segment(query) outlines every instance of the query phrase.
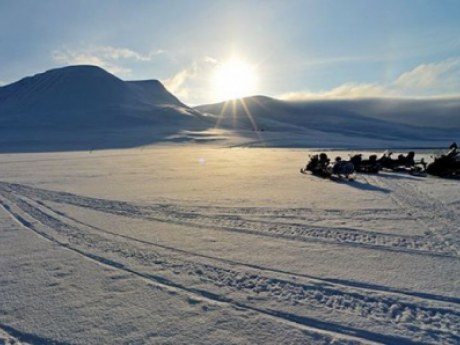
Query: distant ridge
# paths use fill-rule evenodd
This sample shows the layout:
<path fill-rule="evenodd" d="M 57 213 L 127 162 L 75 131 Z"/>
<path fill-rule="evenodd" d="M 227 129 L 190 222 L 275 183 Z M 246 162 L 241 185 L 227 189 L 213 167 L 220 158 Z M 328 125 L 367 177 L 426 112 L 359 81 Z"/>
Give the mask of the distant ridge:
<path fill-rule="evenodd" d="M 460 96 L 453 96 L 449 97 L 413 98 L 391 98 L 387 97 L 379 98 L 348 99 L 314 100 L 299 102 L 292 102 L 305 106 L 332 106 L 336 108 L 345 110 L 352 111 L 363 116 L 415 126 L 442 128 L 456 128 L 460 130 Z"/>
<path fill-rule="evenodd" d="M 195 107 L 195 109 L 210 116 L 214 116 L 221 127 L 270 131 L 300 132 L 307 130 L 313 130 L 331 134 L 349 135 L 351 139 L 355 137 L 366 137 L 374 139 L 395 140 L 428 140 L 452 137 L 460 133 L 451 127 L 445 128 L 410 125 L 410 119 L 405 123 L 397 122 L 395 118 L 385 119 L 385 110 L 379 113 L 375 111 L 371 114 L 365 115 L 372 107 L 367 103 L 367 107 L 360 108 L 358 101 L 311 101 L 305 102 L 285 101 L 263 96 L 254 96 L 241 99 Z M 418 124 L 416 117 L 412 124 Z M 434 116 L 432 120 L 436 124 Z"/>

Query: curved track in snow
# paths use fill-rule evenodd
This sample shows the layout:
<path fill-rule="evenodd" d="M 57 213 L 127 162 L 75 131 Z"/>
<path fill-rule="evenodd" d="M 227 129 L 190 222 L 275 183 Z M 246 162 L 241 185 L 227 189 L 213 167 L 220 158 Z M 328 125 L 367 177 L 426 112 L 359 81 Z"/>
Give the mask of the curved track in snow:
<path fill-rule="evenodd" d="M 157 221 L 222 231 L 236 232 L 298 241 L 313 242 L 322 242 L 392 251 L 403 252 L 424 255 L 458 258 L 459 244 L 455 242 L 446 243 L 445 238 L 434 236 L 402 235 L 396 232 L 390 233 L 378 232 L 352 228 L 311 225 L 303 223 L 294 217 L 308 213 L 303 209 L 292 209 L 285 210 L 265 208 L 260 209 L 252 208 L 199 207 L 195 206 L 189 207 L 181 205 L 161 204 L 146 206 L 120 201 L 91 198 L 69 193 L 50 191 L 18 184 L 0 183 L 0 190 L 14 192 L 40 200 L 49 201 L 87 208 L 106 213 L 147 220 Z M 280 212 L 285 212 L 281 215 L 285 219 L 280 219 Z"/>
<path fill-rule="evenodd" d="M 317 233 L 324 234 L 329 229 L 321 227 L 301 233 L 303 225 L 282 221 L 269 222 L 244 218 L 244 213 L 257 213 L 262 210 L 249 209 L 227 210 L 220 208 L 207 208 L 200 212 L 200 208 L 169 205 L 142 206 L 124 202 L 90 198 L 67 193 L 55 192 L 14 184 L 0 183 L 1 204 L 23 226 L 58 244 L 98 262 L 195 295 L 199 297 L 254 311 L 292 325 L 329 333 L 350 341 L 392 344 L 438 343 L 453 344 L 460 342 L 460 303 L 456 298 L 401 291 L 368 285 L 350 284 L 290 273 L 255 265 L 202 255 L 117 234 L 82 222 L 52 208 L 47 202 L 64 203 L 93 209 L 97 211 L 142 219 L 177 223 L 192 226 L 203 226 L 219 230 L 232 231 L 297 240 L 305 240 Z M 335 228 L 326 234 L 325 241 L 348 245 L 361 245 L 378 250 L 385 249 L 428 255 L 442 255 L 454 260 L 458 258 L 448 243 L 446 252 L 441 243 L 415 241 L 413 237 L 371 233 L 355 229 Z M 368 243 L 362 239 L 373 234 L 381 243 Z M 404 243 L 402 239 L 419 245 L 411 248 L 393 243 Z M 264 209 L 263 214 L 279 211 Z M 340 234 L 346 234 L 344 241 Z"/>

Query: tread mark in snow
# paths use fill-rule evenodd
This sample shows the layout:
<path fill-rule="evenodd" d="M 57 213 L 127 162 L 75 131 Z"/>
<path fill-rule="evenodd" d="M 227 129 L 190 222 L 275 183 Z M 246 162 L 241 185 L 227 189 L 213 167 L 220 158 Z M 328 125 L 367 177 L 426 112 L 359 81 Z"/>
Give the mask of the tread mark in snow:
<path fill-rule="evenodd" d="M 399 337 L 400 334 L 411 334 L 415 337 L 424 336 L 423 340 L 435 341 L 446 340 L 453 343 L 460 340 L 460 313 L 454 305 L 433 306 L 433 301 L 418 300 L 414 298 L 408 299 L 404 296 L 397 296 L 393 293 L 386 294 L 370 292 L 365 289 L 351 288 L 322 284 L 312 280 L 304 279 L 306 283 L 267 276 L 268 272 L 257 270 L 237 270 L 237 266 L 230 269 L 209 263 L 204 264 L 161 253 L 134 241 L 121 240 L 116 236 L 112 236 L 83 227 L 74 226 L 60 220 L 61 215 L 46 210 L 39 204 L 22 196 L 18 197 L 9 192 L 2 191 L 1 195 L 20 210 L 15 212 L 11 206 L 8 211 L 15 217 L 32 217 L 36 222 L 20 223 L 50 240 L 99 262 L 164 284 L 191 292 L 215 301 L 224 302 L 307 326 L 348 335 L 352 333 L 362 338 L 387 343 L 413 343 L 406 338 Z M 370 322 L 394 324 L 394 334 L 379 334 L 347 326 L 331 321 L 324 322 L 306 315 L 295 315 L 282 309 L 286 303 L 301 314 L 309 310 L 333 309 L 337 312 L 351 313 Z M 168 271 L 205 285 L 212 291 L 195 288 L 176 282 L 170 278 L 171 274 L 167 277 L 143 273 L 129 267 L 131 260 L 147 271 L 158 268 L 160 272 Z M 251 300 L 262 297 L 272 300 L 280 307 L 276 310 L 255 304 Z M 246 295 L 246 299 L 233 296 L 235 291 Z M 233 299 L 225 297 L 229 292 Z M 127 264 L 119 263 L 120 259 Z"/>
<path fill-rule="evenodd" d="M 297 241 L 314 242 L 323 242 L 341 245 L 354 246 L 383 250 L 403 252 L 424 255 L 458 258 L 458 243 L 453 241 L 447 242 L 442 238 L 423 236 L 408 236 L 376 232 L 350 228 L 315 226 L 290 222 L 263 221 L 251 219 L 244 219 L 241 215 L 215 214 L 208 214 L 195 207 L 187 208 L 161 204 L 150 206 L 144 206 L 125 202 L 92 198 L 61 192 L 56 192 L 15 184 L 0 182 L 0 190 L 17 193 L 34 198 L 86 208 L 106 213 L 122 216 L 203 228 L 256 235 Z"/>

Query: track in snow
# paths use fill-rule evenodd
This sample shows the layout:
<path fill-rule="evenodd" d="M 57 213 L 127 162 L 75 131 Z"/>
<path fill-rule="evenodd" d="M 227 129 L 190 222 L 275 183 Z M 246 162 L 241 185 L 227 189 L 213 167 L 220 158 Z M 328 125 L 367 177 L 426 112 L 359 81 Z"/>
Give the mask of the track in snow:
<path fill-rule="evenodd" d="M 364 341 L 375 341 L 388 344 L 437 343 L 455 344 L 460 341 L 460 311 L 458 300 L 433 296 L 412 295 L 368 287 L 350 286 L 298 275 L 287 274 L 264 268 L 241 263 L 233 263 L 217 258 L 205 257 L 114 234 L 104 230 L 85 225 L 52 210 L 41 200 L 37 200 L 36 189 L 1 184 L 2 205 L 24 226 L 55 242 L 101 263 L 137 274 L 141 276 L 215 301 L 229 303 L 237 307 L 249 309 L 299 325 L 338 334 L 344 337 L 352 335 Z M 58 194 L 62 203 L 70 198 L 79 202 L 92 202 L 93 206 L 104 204 L 105 200 L 84 198 L 70 194 L 39 190 L 44 200 L 50 200 L 49 195 Z M 127 212 L 130 216 L 140 213 L 136 205 L 110 201 L 114 213 Z M 343 323 L 344 316 L 348 321 Z"/>
<path fill-rule="evenodd" d="M 30 345 L 34 344 L 45 345 L 70 345 L 67 344 L 44 338 L 35 335 L 22 332 L 14 328 L 4 324 L 0 324 L 0 345 Z"/>
<path fill-rule="evenodd" d="M 376 184 L 392 187 L 391 199 L 410 216 L 428 229 L 428 233 L 425 237 L 432 242 L 438 243 L 446 248 L 450 248 L 453 254 L 458 256 L 460 253 L 460 241 L 458 240 L 460 233 L 459 217 L 460 213 L 458 208 L 455 204 L 451 206 L 444 202 L 422 191 L 415 181 L 409 181 L 405 184 L 399 178 L 381 178 L 371 177 Z"/>
<path fill-rule="evenodd" d="M 85 197 L 69 193 L 57 192 L 16 184 L 4 183 L 0 182 L 0 191 L 18 193 L 35 199 L 73 205 L 111 214 L 129 217 L 224 231 L 235 232 L 299 241 L 312 242 L 322 242 L 400 252 L 406 252 L 415 254 L 458 258 L 460 244 L 455 242 L 446 242 L 444 238 L 433 236 L 399 235 L 395 233 L 387 233 L 342 227 L 316 226 L 304 224 L 302 220 L 292 220 L 292 216 L 306 214 L 305 209 L 293 209 L 283 210 L 282 217 L 290 217 L 288 222 L 285 218 L 280 220 L 280 209 L 263 208 L 259 210 L 252 208 L 242 209 L 207 207 L 189 207 L 166 204 L 161 204 L 145 206 L 126 202 Z M 262 220 L 259 218 L 271 218 L 271 220 Z"/>

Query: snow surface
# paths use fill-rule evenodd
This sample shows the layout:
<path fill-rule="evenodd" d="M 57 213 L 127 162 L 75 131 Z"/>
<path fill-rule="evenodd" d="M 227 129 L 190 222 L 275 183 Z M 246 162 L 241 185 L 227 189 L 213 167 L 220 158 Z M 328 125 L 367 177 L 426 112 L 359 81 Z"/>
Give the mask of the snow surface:
<path fill-rule="evenodd" d="M 0 89 L 0 344 L 382 344 L 460 344 L 459 181 L 385 173 L 374 176 L 359 175 L 353 183 L 337 183 L 298 173 L 311 152 L 297 147 L 358 148 L 443 147 L 460 137 L 456 122 L 443 128 L 420 128 L 425 123 L 434 123 L 433 111 L 443 108 L 442 119 L 451 119 L 456 102 L 428 102 L 419 122 L 410 102 L 381 103 L 377 100 L 349 102 L 286 102 L 259 96 L 232 103 L 190 108 L 170 93 L 156 80 L 124 81 L 95 66 L 70 66 L 28 77 Z M 387 121 L 401 110 L 401 124 Z M 351 151 L 328 152 L 333 157 L 337 154 L 346 157 Z M 388 112 L 388 118 L 382 117 L 382 109 Z"/>
<path fill-rule="evenodd" d="M 220 148 L 215 145 L 160 145 L 135 149 L 50 153 L 0 154 L 0 343 L 9 344 L 420 344 L 460 344 L 460 185 L 459 181 L 391 173 L 357 176 L 355 183 L 337 183 L 298 173 L 311 152 L 303 149 L 245 148 Z M 182 132 L 184 136 L 200 139 L 196 132 Z M 217 131 L 208 135 L 217 139 L 224 133 Z"/>

